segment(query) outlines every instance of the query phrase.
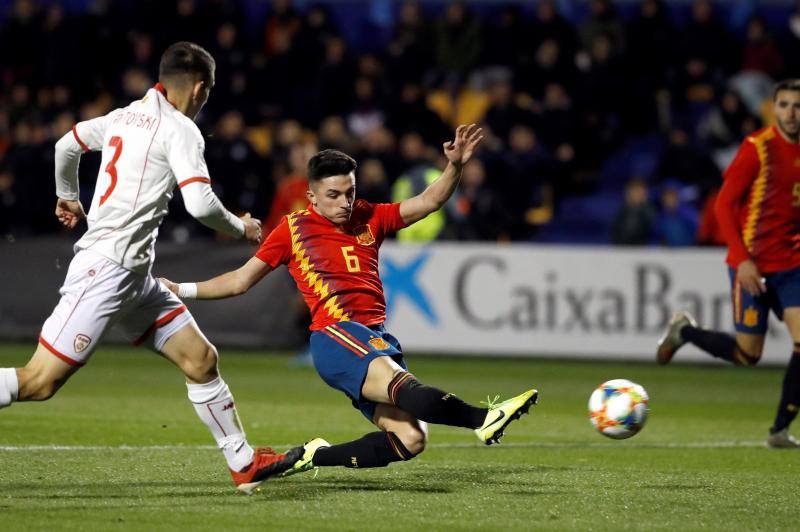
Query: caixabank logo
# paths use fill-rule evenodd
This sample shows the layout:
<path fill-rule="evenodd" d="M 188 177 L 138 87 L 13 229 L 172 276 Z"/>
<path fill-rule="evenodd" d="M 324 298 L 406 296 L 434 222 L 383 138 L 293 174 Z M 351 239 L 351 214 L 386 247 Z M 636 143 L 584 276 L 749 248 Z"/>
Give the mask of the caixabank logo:
<path fill-rule="evenodd" d="M 393 310 L 400 300 L 404 300 L 425 317 L 433 327 L 438 327 L 440 322 L 431 300 L 421 283 L 426 266 L 431 256 L 430 250 L 424 250 L 407 260 L 402 262 L 398 259 L 385 255 L 381 256 L 381 276 L 386 297 L 387 310 L 386 308 L 387 319 L 392 320 Z"/>

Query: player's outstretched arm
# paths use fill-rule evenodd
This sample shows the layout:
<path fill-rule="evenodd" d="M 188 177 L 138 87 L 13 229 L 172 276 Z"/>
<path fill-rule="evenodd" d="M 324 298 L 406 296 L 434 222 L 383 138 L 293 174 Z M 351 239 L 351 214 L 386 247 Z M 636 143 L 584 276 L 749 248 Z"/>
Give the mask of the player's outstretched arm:
<path fill-rule="evenodd" d="M 259 243 L 262 237 L 260 221 L 251 217 L 250 213 L 238 218 L 224 207 L 212 189 L 209 183 L 200 181 L 181 187 L 185 206 L 190 215 L 213 230 L 227 234 L 236 238 L 244 238 L 254 245 Z"/>
<path fill-rule="evenodd" d="M 165 278 L 159 279 L 168 289 L 183 299 L 221 299 L 240 295 L 245 293 L 272 270 L 270 266 L 255 256 L 238 269 L 231 271 L 209 280 L 197 283 L 175 283 Z"/>
<path fill-rule="evenodd" d="M 448 160 L 448 164 L 443 173 L 420 194 L 400 203 L 400 214 L 405 224 L 410 225 L 422 219 L 441 208 L 451 196 L 455 190 L 461 177 L 463 166 L 469 161 L 478 145 L 483 138 L 482 129 L 473 124 L 457 126 L 455 140 L 444 143 L 444 153 Z"/>

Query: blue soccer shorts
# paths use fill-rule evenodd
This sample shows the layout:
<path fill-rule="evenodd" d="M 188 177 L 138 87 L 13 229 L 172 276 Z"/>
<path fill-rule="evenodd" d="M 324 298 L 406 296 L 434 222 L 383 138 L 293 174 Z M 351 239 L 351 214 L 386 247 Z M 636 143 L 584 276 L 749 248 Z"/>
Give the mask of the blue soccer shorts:
<path fill-rule="evenodd" d="M 310 348 L 315 368 L 322 379 L 330 386 L 345 393 L 350 399 L 354 407 L 360 410 L 369 421 L 373 422 L 377 403 L 368 400 L 360 394 L 367 375 L 370 362 L 379 356 L 389 356 L 403 368 L 407 369 L 398 340 L 386 331 L 382 324 L 369 327 L 353 321 L 344 321 L 326 327 L 311 334 Z"/>
<path fill-rule="evenodd" d="M 734 323 L 737 332 L 762 335 L 767 331 L 769 311 L 772 310 L 778 318 L 782 320 L 784 309 L 792 307 L 800 307 L 800 268 L 777 272 L 764 275 L 767 292 L 755 297 L 751 295 L 736 282 L 736 270 L 728 267 L 732 292 L 732 303 Z"/>

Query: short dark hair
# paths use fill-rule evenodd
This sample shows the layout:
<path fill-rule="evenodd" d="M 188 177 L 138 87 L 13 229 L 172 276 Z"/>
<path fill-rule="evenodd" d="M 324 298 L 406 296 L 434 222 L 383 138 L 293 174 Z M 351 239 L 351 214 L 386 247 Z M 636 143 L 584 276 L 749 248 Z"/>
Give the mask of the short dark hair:
<path fill-rule="evenodd" d="M 308 175 L 309 181 L 318 181 L 324 178 L 332 176 L 349 174 L 357 169 L 357 163 L 352 157 L 340 151 L 333 149 L 325 149 L 315 154 L 308 162 Z"/>
<path fill-rule="evenodd" d="M 783 80 L 777 83 L 774 88 L 773 97 L 774 101 L 777 97 L 778 93 L 782 91 L 795 91 L 800 92 L 800 79 L 794 78 L 796 79 L 789 79 Z"/>
<path fill-rule="evenodd" d="M 202 47 L 192 42 L 183 41 L 175 43 L 168 47 L 161 57 L 159 69 L 159 79 L 162 83 L 166 79 L 173 79 L 178 76 L 197 75 L 208 84 L 213 82 L 216 64 L 210 53 Z"/>

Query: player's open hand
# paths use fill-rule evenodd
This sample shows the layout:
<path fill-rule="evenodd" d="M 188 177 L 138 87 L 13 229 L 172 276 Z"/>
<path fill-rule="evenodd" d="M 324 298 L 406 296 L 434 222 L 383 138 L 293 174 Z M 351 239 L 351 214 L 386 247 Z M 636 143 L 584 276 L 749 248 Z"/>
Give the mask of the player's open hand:
<path fill-rule="evenodd" d="M 166 278 L 160 277 L 159 276 L 158 281 L 162 284 L 168 289 L 176 295 L 178 295 L 179 286 L 178 283 L 173 282 Z"/>
<path fill-rule="evenodd" d="M 766 292 L 767 289 L 762 276 L 755 263 L 751 260 L 745 260 L 738 265 L 736 276 L 736 281 L 751 295 L 755 297 Z"/>
<path fill-rule="evenodd" d="M 252 244 L 256 245 L 260 243 L 262 239 L 261 224 L 260 220 L 251 217 L 250 212 L 245 214 L 239 218 L 244 222 L 245 230 L 244 236 L 246 240 Z"/>
<path fill-rule="evenodd" d="M 482 129 L 473 123 L 469 125 L 459 125 L 456 130 L 455 140 L 446 142 L 443 146 L 445 155 L 450 162 L 455 165 L 461 167 L 469 161 L 479 143 L 483 140 Z"/>
<path fill-rule="evenodd" d="M 55 210 L 55 214 L 61 224 L 70 229 L 75 228 L 79 221 L 87 217 L 80 201 L 78 200 L 69 200 L 58 198 Z"/>

